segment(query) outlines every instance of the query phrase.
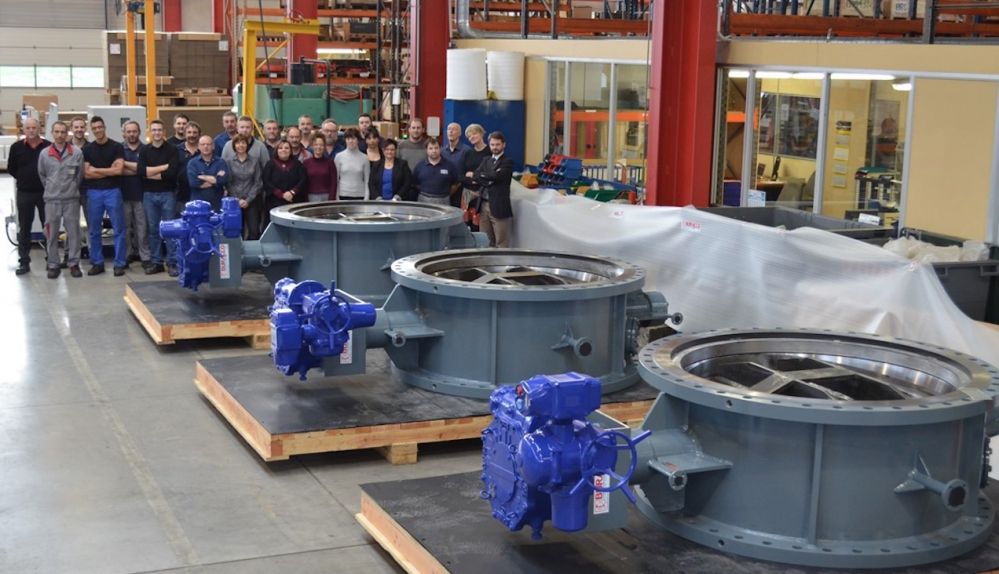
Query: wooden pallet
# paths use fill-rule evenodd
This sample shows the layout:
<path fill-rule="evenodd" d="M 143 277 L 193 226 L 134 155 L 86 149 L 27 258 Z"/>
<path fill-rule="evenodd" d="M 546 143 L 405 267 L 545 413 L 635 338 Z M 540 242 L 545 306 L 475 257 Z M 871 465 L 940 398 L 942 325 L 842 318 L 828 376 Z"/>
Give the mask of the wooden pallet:
<path fill-rule="evenodd" d="M 437 559 L 391 516 L 366 492 L 362 491 L 360 512 L 355 515 L 355 519 L 372 537 L 406 572 L 413 574 L 448 574 L 449 572 Z"/>
<path fill-rule="evenodd" d="M 719 547 L 704 546 L 671 534 L 649 521 L 634 507 L 628 507 L 624 527 L 565 533 L 546 523 L 541 540 L 531 540 L 529 526 L 518 532 L 510 532 L 491 516 L 489 504 L 480 498 L 482 484 L 479 471 L 431 477 L 361 484 L 361 506 L 355 518 L 383 549 L 407 572 L 415 574 L 507 574 L 547 574 L 551 572 L 597 572 L 607 574 L 630 574 L 634 572 L 684 572 L 690 574 L 777 574 L 790 571 L 832 573 L 837 569 L 800 567 L 727 554 Z M 995 566 L 999 561 L 999 534 L 992 532 L 985 544 L 961 556 L 930 564 L 891 570 L 927 574 L 996 574 Z M 994 502 L 999 495 L 999 489 L 993 480 L 984 492 Z M 627 504 L 622 495 L 610 502 Z"/>
<path fill-rule="evenodd" d="M 265 308 L 261 308 L 260 318 L 245 320 L 198 321 L 195 317 L 188 321 L 168 323 L 158 318 L 156 313 L 131 284 L 127 284 L 124 300 L 129 309 L 157 345 L 173 345 L 179 340 L 185 340 L 232 337 L 244 339 L 253 349 L 267 349 L 270 345 L 270 327 Z M 178 285 L 178 297 L 187 296 Z"/>
<path fill-rule="evenodd" d="M 196 387 L 264 461 L 285 460 L 295 455 L 368 449 L 377 449 L 391 464 L 412 464 L 418 461 L 418 444 L 480 438 L 481 432 L 491 421 L 487 401 L 447 396 L 407 386 L 393 378 L 385 356 L 379 351 L 369 350 L 368 375 L 323 378 L 317 373 L 304 383 L 278 373 L 267 355 L 204 360 L 197 363 L 194 382 Z M 619 401 L 609 394 L 601 411 L 630 425 L 640 422 L 651 406 L 655 391 L 643 385 L 644 390 L 629 390 Z M 364 413 L 353 420 L 344 420 L 357 413 Z"/>

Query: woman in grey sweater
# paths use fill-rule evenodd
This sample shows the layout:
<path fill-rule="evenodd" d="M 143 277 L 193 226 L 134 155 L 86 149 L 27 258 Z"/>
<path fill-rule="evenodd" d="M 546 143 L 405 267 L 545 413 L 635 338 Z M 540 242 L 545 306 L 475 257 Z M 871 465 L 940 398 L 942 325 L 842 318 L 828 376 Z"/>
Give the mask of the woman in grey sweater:
<path fill-rule="evenodd" d="M 262 172 L 259 162 L 248 155 L 249 137 L 239 134 L 231 141 L 236 156 L 228 161 L 229 169 L 229 177 L 227 183 L 227 195 L 238 199 L 243 215 L 243 235 L 245 239 L 252 240 L 259 239 L 260 203 L 257 199 L 262 189 Z"/>
<path fill-rule="evenodd" d="M 366 154 L 360 151 L 358 147 L 359 132 L 353 128 L 348 128 L 344 134 L 346 149 L 335 156 L 334 161 L 338 176 L 338 199 L 365 199 L 367 195 L 370 167 Z"/>

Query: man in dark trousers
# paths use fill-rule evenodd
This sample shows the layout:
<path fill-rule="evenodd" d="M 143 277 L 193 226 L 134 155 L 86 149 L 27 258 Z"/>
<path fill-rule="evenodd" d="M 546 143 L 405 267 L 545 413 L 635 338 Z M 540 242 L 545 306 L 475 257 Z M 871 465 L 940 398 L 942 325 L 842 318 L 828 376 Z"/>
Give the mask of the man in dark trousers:
<path fill-rule="evenodd" d="M 122 189 L 126 239 L 126 266 L 135 261 L 140 261 L 144 271 L 151 265 L 146 215 L 144 211 L 142 182 L 138 172 L 138 163 L 141 150 L 144 147 L 140 140 L 141 131 L 138 122 L 128 121 L 123 126 L 123 147 L 125 158 L 122 180 Z"/>
<path fill-rule="evenodd" d="M 474 173 L 474 181 L 482 186 L 479 192 L 480 210 L 480 228 L 489 238 L 491 247 L 509 247 L 509 238 L 513 213 L 510 198 L 510 186 L 512 178 L 513 162 L 504 152 L 506 146 L 505 137 L 499 130 L 489 134 L 489 145 L 491 156 L 484 159 Z"/>
<path fill-rule="evenodd" d="M 19 260 L 19 265 L 15 272 L 19 276 L 30 272 L 31 229 L 36 211 L 40 222 L 44 225 L 44 215 L 45 209 L 43 195 L 44 188 L 38 172 L 39 155 L 51 143 L 40 137 L 40 126 L 38 120 L 29 117 L 23 124 L 25 139 L 13 143 L 9 149 L 8 162 L 8 173 L 15 178 L 18 225 L 17 239 Z"/>
<path fill-rule="evenodd" d="M 160 120 L 152 120 L 149 130 L 153 140 L 139 151 L 138 174 L 141 179 L 143 191 L 143 210 L 147 217 L 148 239 L 151 256 L 151 263 L 144 271 L 148 275 L 164 272 L 163 243 L 159 231 L 160 222 L 165 219 L 173 219 L 176 212 L 175 204 L 178 178 L 179 149 L 164 140 L 165 126 Z M 166 244 L 166 269 L 171 276 L 177 276 L 178 272 L 175 259 L 175 245 L 169 240 Z"/>
<path fill-rule="evenodd" d="M 100 116 L 92 116 L 90 123 L 94 140 L 84 147 L 84 176 L 87 181 L 88 206 L 89 220 L 92 224 L 89 229 L 90 261 L 92 265 L 87 274 L 91 277 L 105 272 L 104 256 L 102 250 L 102 222 L 105 211 L 111 219 L 114 241 L 114 276 L 121 276 L 125 275 L 126 261 L 125 227 L 122 191 L 122 175 L 124 168 L 124 149 L 122 144 L 107 137 L 105 123 Z"/>

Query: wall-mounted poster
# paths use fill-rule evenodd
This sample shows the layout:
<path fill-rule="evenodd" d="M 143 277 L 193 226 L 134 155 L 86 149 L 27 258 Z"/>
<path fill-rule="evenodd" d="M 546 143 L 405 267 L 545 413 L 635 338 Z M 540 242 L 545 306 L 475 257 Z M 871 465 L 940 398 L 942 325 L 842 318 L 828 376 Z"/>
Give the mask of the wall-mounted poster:
<path fill-rule="evenodd" d="M 817 154 L 819 125 L 820 119 L 820 98 L 814 97 L 787 95 L 781 94 L 779 104 L 782 114 L 779 130 L 779 155 L 797 157 L 809 159 L 815 159 Z"/>

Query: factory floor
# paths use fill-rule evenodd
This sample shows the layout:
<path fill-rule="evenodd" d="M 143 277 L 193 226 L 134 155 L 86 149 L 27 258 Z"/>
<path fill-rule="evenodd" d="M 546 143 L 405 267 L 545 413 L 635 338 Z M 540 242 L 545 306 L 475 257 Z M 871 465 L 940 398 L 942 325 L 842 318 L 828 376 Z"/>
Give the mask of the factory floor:
<path fill-rule="evenodd" d="M 417 465 L 393 466 L 373 451 L 296 457 L 286 462 L 264 463 L 200 395 L 191 381 L 197 359 L 252 353 L 244 343 L 234 339 L 156 347 L 122 301 L 126 281 L 166 280 L 166 276 L 145 277 L 136 263 L 125 277 L 115 279 L 110 272 L 97 277 L 46 279 L 43 250 L 32 250 L 32 273 L 16 277 L 17 250 L 7 242 L 5 264 L 0 270 L 0 299 L 4 300 L 0 332 L 0 529 L 0 573 L 124 573 L 147 572 L 224 573 L 399 572 L 395 563 L 356 523 L 361 483 L 438 475 L 477 469 L 481 459 L 475 441 L 422 447 Z M 0 211 L 7 215 L 13 193 L 13 180 L 0 173 Z"/>

